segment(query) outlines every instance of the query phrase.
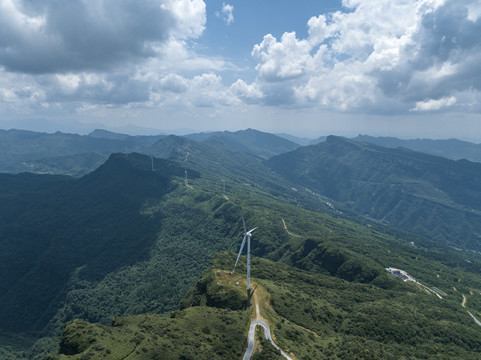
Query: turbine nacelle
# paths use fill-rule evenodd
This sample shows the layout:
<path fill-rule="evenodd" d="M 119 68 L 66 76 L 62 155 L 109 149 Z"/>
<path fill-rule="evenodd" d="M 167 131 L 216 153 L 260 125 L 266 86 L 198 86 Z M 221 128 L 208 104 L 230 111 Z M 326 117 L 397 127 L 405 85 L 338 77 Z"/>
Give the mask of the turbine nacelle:
<path fill-rule="evenodd" d="M 254 228 L 245 233 L 245 235 L 250 237 L 251 235 L 252 237 L 252 232 L 253 232 L 257 229 L 259 228 L 257 227 Z"/>

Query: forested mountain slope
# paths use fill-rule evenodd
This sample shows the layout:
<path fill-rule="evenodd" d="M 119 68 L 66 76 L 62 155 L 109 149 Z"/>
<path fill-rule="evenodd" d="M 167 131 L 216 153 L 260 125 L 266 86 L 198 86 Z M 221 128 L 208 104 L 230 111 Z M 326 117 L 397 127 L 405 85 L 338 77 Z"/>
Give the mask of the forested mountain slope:
<path fill-rule="evenodd" d="M 253 319 L 260 315 L 269 324 L 277 343 L 283 350 L 300 359 L 385 359 L 416 358 L 477 359 L 481 346 L 481 328 L 472 318 L 468 310 L 479 316 L 480 294 L 481 279 L 475 274 L 443 265 L 424 256 L 425 250 L 404 244 L 392 238 L 376 238 L 383 234 L 364 228 L 356 239 L 338 239 L 302 237 L 279 249 L 276 256 L 282 257 L 277 262 L 255 257 L 252 262 L 253 283 L 255 288 L 252 307 L 245 309 L 245 258 L 242 258 L 236 274 L 231 273 L 235 255 L 227 251 L 215 255 L 210 268 L 203 272 L 197 283 L 182 300 L 180 311 L 173 312 L 170 319 L 149 315 L 115 319 L 111 327 L 77 321 L 68 324 L 60 341 L 59 355 L 46 358 L 46 360 L 89 359 L 121 359 L 133 353 L 137 359 L 241 359 L 245 347 L 248 315 Z M 412 270 L 420 281 L 441 292 L 443 296 L 418 284 L 393 278 L 383 269 L 383 257 L 393 264 Z M 262 343 L 253 358 L 282 359 L 280 355 Z M 352 251 L 355 242 L 362 243 L 368 247 L 379 245 L 378 252 L 364 256 Z M 360 266 L 369 278 L 356 277 Z M 308 264 L 317 264 L 308 271 L 300 269 Z M 285 264 L 295 258 L 297 263 L 293 267 Z M 385 254 L 387 248 L 391 248 L 390 260 Z M 467 305 L 461 300 L 467 297 Z M 415 259 L 409 253 L 418 255 Z M 422 262 L 424 269 L 418 267 Z"/>
<path fill-rule="evenodd" d="M 332 199 L 346 209 L 371 219 L 439 241 L 473 249 L 481 249 L 481 164 L 463 160 L 455 161 L 403 149 L 390 149 L 331 136 L 323 143 L 298 149 L 294 151 L 271 158 L 268 163 L 272 170 L 283 176 L 289 181 Z"/>
<path fill-rule="evenodd" d="M 136 154 L 115 154 L 96 171 L 78 180 L 32 176 L 19 187 L 16 181 L 9 185 L 15 178 L 26 179 L 26 175 L 2 175 L 0 216 L 3 220 L 1 224 L 0 283 L 0 326 L 7 331 L 36 333 L 45 327 L 63 301 L 69 280 L 74 272 L 89 281 L 101 279 L 108 273 L 138 261 L 147 256 L 159 227 L 158 220 L 144 216 L 139 211 L 142 204 L 148 199 L 160 199 L 175 188 L 171 177 L 182 174 L 184 170 L 164 160 L 156 159 L 157 172 L 150 171 L 150 158 Z M 48 178 L 40 189 L 38 182 Z"/>
<path fill-rule="evenodd" d="M 347 208 L 355 209 L 361 203 L 337 197 L 345 191 L 350 195 L 380 187 L 373 195 L 384 195 L 386 176 L 390 173 L 401 189 L 395 194 L 403 200 L 413 197 L 448 210 L 454 209 L 466 214 L 466 207 L 478 212 L 469 180 L 463 188 L 450 187 L 451 182 L 469 179 L 476 185 L 477 164 L 456 162 L 403 150 L 393 150 L 331 138 L 324 144 L 299 149 L 282 157 L 284 166 L 301 169 L 298 178 L 274 169 L 275 157 L 269 162 L 213 139 L 197 142 L 183 137 L 169 136 L 158 140 L 148 148 L 147 154 L 113 154 L 106 163 L 95 171 L 80 178 L 26 174 L 0 175 L 0 246 L 4 251 L 0 252 L 0 357 L 8 359 L 40 359 L 48 352 L 55 351 L 64 323 L 76 318 L 109 326 L 113 317 L 152 313 L 157 315 L 118 321 L 118 332 L 134 329 L 128 341 L 143 343 L 139 333 L 147 332 L 162 343 L 165 335 L 174 341 L 167 344 L 176 360 L 181 354 L 178 349 L 188 345 L 178 337 L 184 323 L 212 317 L 213 325 L 223 321 L 234 334 L 244 334 L 245 314 L 214 310 L 187 310 L 171 323 L 164 317 L 179 308 L 179 303 L 219 251 L 237 251 L 242 237 L 242 215 L 250 227 L 258 226 L 252 245 L 252 254 L 275 261 L 254 260 L 257 281 L 271 296 L 273 309 L 280 317 L 273 317 L 277 337 L 284 340 L 295 354 L 320 353 L 332 347 L 334 356 L 355 351 L 349 341 L 380 356 L 406 347 L 406 356 L 436 356 L 445 350 L 470 356 L 477 348 L 475 323 L 460 305 L 465 295 L 470 311 L 478 317 L 481 308 L 479 276 L 481 268 L 477 253 L 444 246 L 436 236 L 417 237 L 352 216 L 353 221 L 348 221 L 326 204 L 332 198 Z M 410 345 L 406 339 L 393 340 L 395 336 L 352 332 L 364 320 L 374 327 L 383 318 L 364 319 L 357 314 L 387 313 L 393 303 L 398 310 L 393 320 L 405 324 L 431 307 L 436 310 L 423 319 L 430 324 L 424 338 L 430 345 L 420 346 L 421 337 Z M 440 303 L 433 293 L 393 283 L 383 269 L 389 265 L 403 269 L 431 287 L 437 287 L 447 294 L 447 301 Z M 202 349 L 204 341 L 220 344 L 223 332 L 201 327 L 192 327 L 190 335 Z M 234 253 L 224 254 L 214 260 L 213 270 L 232 271 Z M 99 329 L 103 326 L 74 322 L 72 336 Z M 443 218 L 427 217 L 426 225 L 440 219 L 438 227 L 449 226 Z M 321 319 L 313 316 L 326 308 L 333 318 Z M 311 331 L 306 333 L 283 322 L 281 318 Z M 145 343 L 134 351 L 152 355 Z M 106 348 L 88 346 L 87 353 L 93 349 L 107 356 Z M 332 154 L 319 152 L 320 146 L 332 146 Z M 321 340 L 311 339 L 308 334 L 320 334 L 328 326 Z M 312 305 L 314 312 L 297 306 L 298 302 Z M 467 331 L 469 345 L 456 335 Z M 474 226 L 465 230 L 469 236 L 477 236 Z M 370 207 L 386 206 L 382 197 Z M 449 345 L 440 345 L 439 334 L 448 339 Z M 425 228 L 426 233 L 435 233 L 438 228 Z M 190 292 L 181 303 L 190 307 L 188 299 Z M 423 321 L 415 327 L 422 334 Z M 364 194 L 367 202 L 377 197 Z M 301 298 L 296 295 L 296 286 L 300 286 Z M 417 306 L 414 314 L 408 311 L 410 306 Z M 163 334 L 154 332 L 159 323 Z M 236 338 L 236 348 L 245 340 Z M 328 211 L 308 211 L 302 207 Z M 464 200 L 455 203 L 456 195 Z M 361 179 L 353 182 L 353 174 Z M 222 179 L 227 187 L 224 195 Z"/>
<path fill-rule="evenodd" d="M 137 154 L 115 154 L 96 171 L 79 179 L 55 176 L 25 174 L 13 175 L 2 174 L 0 227 L 1 265 L 0 329 L 2 346 L 11 348 L 14 353 L 25 351 L 38 339 L 44 337 L 25 354 L 29 358 L 41 356 L 43 350 L 54 348 L 64 322 L 76 318 L 109 324 L 112 317 L 150 312 L 162 314 L 176 308 L 181 298 L 209 262 L 214 253 L 226 249 L 235 249 L 241 229 L 240 222 L 242 210 L 239 194 L 246 200 L 244 215 L 248 221 L 253 207 L 261 211 L 277 206 L 272 204 L 273 195 L 259 189 L 260 185 L 249 185 L 239 181 L 234 184 L 231 179 L 238 177 L 234 174 L 226 177 L 229 202 L 223 197 L 218 170 L 227 172 L 215 156 L 223 153 L 214 151 L 208 163 L 214 165 L 201 173 L 191 166 L 195 157 L 174 162 Z M 274 227 L 265 225 L 256 247 L 260 253 L 266 253 L 287 240 L 277 214 L 262 219 L 261 224 L 270 224 L 273 217 L 277 220 Z M 260 167 L 263 162 L 257 157 L 245 154 L 247 162 Z M 188 187 L 184 180 L 184 171 L 188 169 Z M 242 161 L 244 155 L 238 153 L 238 161 Z M 244 180 L 248 174 L 239 170 Z M 278 233 L 273 237 L 272 228 Z"/>

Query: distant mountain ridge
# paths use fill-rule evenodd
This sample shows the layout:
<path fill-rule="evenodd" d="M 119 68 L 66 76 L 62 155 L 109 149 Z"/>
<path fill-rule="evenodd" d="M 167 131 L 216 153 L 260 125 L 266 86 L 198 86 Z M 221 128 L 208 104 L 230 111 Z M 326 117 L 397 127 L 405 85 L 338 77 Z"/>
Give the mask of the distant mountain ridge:
<path fill-rule="evenodd" d="M 405 140 L 392 137 L 374 137 L 366 135 L 359 135 L 351 140 L 353 141 L 366 142 L 385 147 L 391 148 L 404 147 L 416 151 L 443 157 L 454 160 L 464 159 L 476 162 L 481 162 L 481 144 L 476 144 L 469 142 L 456 139 L 439 140 L 425 139 L 413 139 Z"/>
<path fill-rule="evenodd" d="M 152 154 L 155 150 L 155 143 L 168 137 L 167 135 L 143 136 L 133 136 L 97 129 L 87 135 L 70 134 L 58 132 L 51 134 L 20 130 L 0 130 L 0 172 L 13 173 L 28 172 L 82 176 L 94 170 L 106 160 L 111 153 L 121 152 L 125 153 L 134 152 Z M 255 130 L 249 129 L 244 131 L 230 132 L 203 133 L 187 135 L 187 139 L 200 143 L 205 142 L 213 142 L 233 150 L 239 151 L 265 159 L 272 156 L 297 148 L 299 145 L 280 137 Z"/>
<path fill-rule="evenodd" d="M 279 136 L 264 132 L 252 129 L 247 129 L 234 132 L 227 131 L 187 135 L 187 137 L 197 141 L 215 141 L 237 150 L 266 159 L 272 156 L 296 149 L 301 145 Z"/>
<path fill-rule="evenodd" d="M 481 247 L 481 164 L 464 160 L 454 161 L 405 149 L 389 149 L 366 143 L 361 143 L 330 135 L 325 143 L 301 148 L 272 158 L 267 162 L 273 170 L 292 182 L 328 197 L 359 214 L 424 236 L 433 237 L 449 243 L 477 249 Z"/>
<path fill-rule="evenodd" d="M 167 136 L 168 135 L 130 135 L 119 133 L 117 133 L 101 129 L 96 129 L 88 134 L 88 137 L 105 139 L 116 140 L 123 140 L 130 143 L 135 143 L 143 145 L 150 145 L 154 143 L 158 140 Z"/>
<path fill-rule="evenodd" d="M 16 173 L 28 171 L 32 172 L 77 175 L 81 175 L 94 170 L 104 162 L 112 152 L 140 152 L 144 145 L 126 140 L 98 138 L 58 132 L 51 134 L 19 130 L 0 130 L 0 172 Z M 65 169 L 65 164 L 73 164 L 69 169 Z M 98 158 L 92 163 L 89 159 Z M 72 157 L 76 159 L 72 163 Z M 56 162 L 60 163 L 57 168 Z"/>

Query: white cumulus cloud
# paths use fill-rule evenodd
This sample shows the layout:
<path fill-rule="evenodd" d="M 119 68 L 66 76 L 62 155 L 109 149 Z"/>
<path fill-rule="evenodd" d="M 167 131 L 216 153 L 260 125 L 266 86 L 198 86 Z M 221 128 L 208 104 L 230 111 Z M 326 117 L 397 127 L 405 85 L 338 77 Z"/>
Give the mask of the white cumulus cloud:
<path fill-rule="evenodd" d="M 257 79 L 251 84 L 264 94 L 264 102 L 271 105 L 312 106 L 338 111 L 358 111 L 383 113 L 425 109 L 453 105 L 451 101 L 460 93 L 468 91 L 480 92 L 481 88 L 481 36 L 481 23 L 479 19 L 479 2 L 475 0 L 458 1 L 452 0 L 381 0 L 377 1 L 343 0 L 346 11 L 338 11 L 313 17 L 307 22 L 308 34 L 307 38 L 298 38 L 294 32 L 284 33 L 279 40 L 269 34 L 253 48 L 252 55 L 256 61 Z"/>
<path fill-rule="evenodd" d="M 450 107 L 456 103 L 456 99 L 453 95 L 452 97 L 447 97 L 437 100 L 432 99 L 425 101 L 420 102 L 416 102 L 416 106 L 410 111 L 434 111 L 442 109 L 446 107 Z"/>
<path fill-rule="evenodd" d="M 234 23 L 234 17 L 233 13 L 234 9 L 234 6 L 229 4 L 224 3 L 222 4 L 222 8 L 221 10 L 216 12 L 216 16 L 223 19 L 224 22 L 228 25 L 230 25 L 233 21 Z"/>
<path fill-rule="evenodd" d="M 0 0 L 0 68 L 3 74 L 3 90 L 0 95 L 0 104 L 20 104 L 23 98 L 23 108 L 36 107 L 34 100 L 55 104 L 67 103 L 78 104 L 124 104 L 149 101 L 152 92 L 159 89 L 171 92 L 180 92 L 183 86 L 174 84 L 174 77 L 169 75 L 181 70 L 196 72 L 208 70 L 219 70 L 228 66 L 223 59 L 197 54 L 189 43 L 202 35 L 206 25 L 206 6 L 204 0 L 146 0 L 141 2 L 132 0 L 71 0 L 63 2 L 48 0 L 40 2 L 25 0 Z M 36 89 L 26 102 L 26 89 Z"/>

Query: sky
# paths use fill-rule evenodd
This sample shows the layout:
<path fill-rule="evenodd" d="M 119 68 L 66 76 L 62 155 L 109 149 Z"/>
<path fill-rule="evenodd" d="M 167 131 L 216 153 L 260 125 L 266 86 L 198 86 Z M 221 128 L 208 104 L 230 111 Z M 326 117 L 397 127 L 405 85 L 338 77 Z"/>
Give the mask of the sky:
<path fill-rule="evenodd" d="M 0 0 L 0 129 L 21 128 L 48 132 L 59 131 L 86 133 L 96 128 L 131 133 L 190 132 L 255 128 L 259 130 L 313 138 L 331 134 L 350 136 L 361 134 L 407 138 L 458 138 L 481 143 L 481 2 L 477 0 L 211 0 Z"/>

